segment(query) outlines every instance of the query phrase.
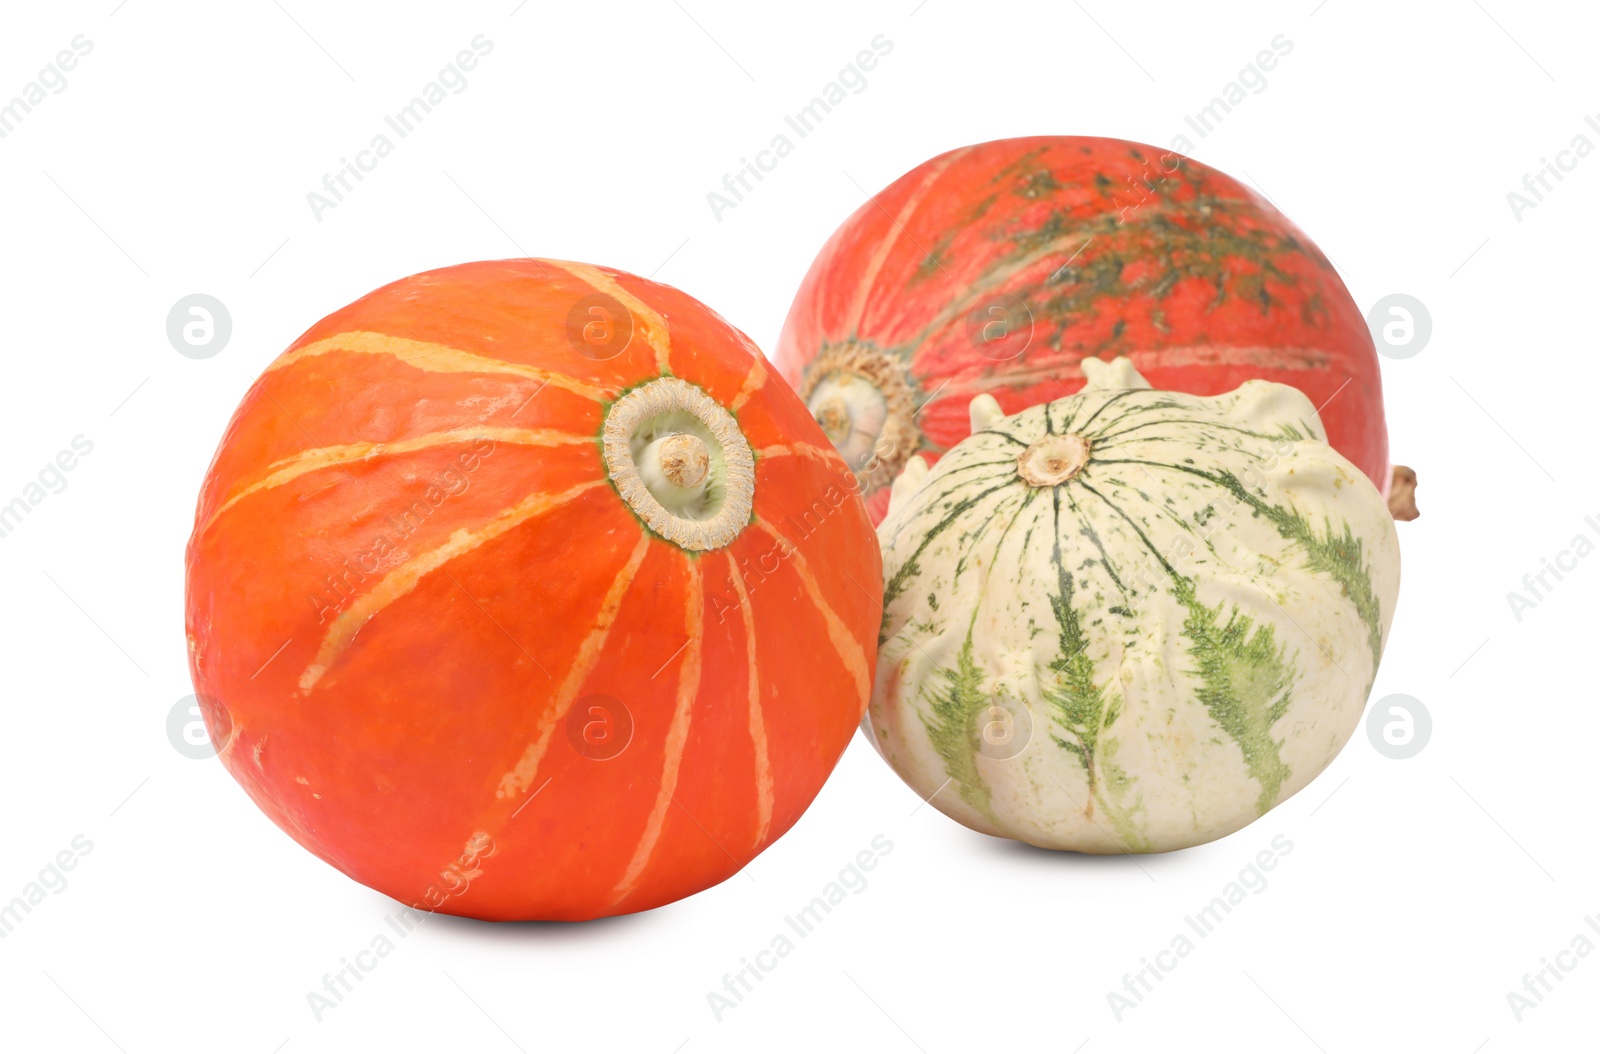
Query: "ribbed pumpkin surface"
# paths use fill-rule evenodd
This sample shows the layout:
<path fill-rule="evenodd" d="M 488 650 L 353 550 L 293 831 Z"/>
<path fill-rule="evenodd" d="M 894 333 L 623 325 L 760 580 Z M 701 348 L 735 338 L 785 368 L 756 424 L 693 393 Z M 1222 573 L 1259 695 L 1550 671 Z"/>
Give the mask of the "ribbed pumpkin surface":
<path fill-rule="evenodd" d="M 1150 390 L 1124 359 L 1095 370 L 1083 391 L 983 426 L 917 481 L 915 468 L 880 529 L 887 583 L 877 685 L 866 723 L 874 745 L 917 794 L 970 828 L 1046 847 L 1096 853 L 1153 852 L 1196 845 L 1238 830 L 1303 788 L 1328 765 L 1356 728 L 1377 672 L 1399 591 L 1400 557 L 1395 525 L 1376 489 L 1326 443 L 1314 406 L 1293 388 L 1255 380 L 1216 398 Z"/>
<path fill-rule="evenodd" d="M 875 539 L 848 472 L 800 403 L 745 337 L 689 295 L 633 276 L 577 263 L 515 260 L 470 264 L 417 275 L 381 289 L 318 323 L 267 369 L 236 411 L 204 484 L 188 555 L 187 622 L 193 679 L 222 760 L 261 808 L 301 844 L 351 876 L 408 904 L 489 919 L 577 919 L 649 909 L 727 878 L 792 825 L 820 788 L 860 719 L 870 689 L 882 584 Z M 754 506 L 729 545 L 692 552 L 653 531 L 623 499 L 608 473 L 602 438 L 608 413 L 623 394 L 666 375 L 688 383 L 730 414 L 754 458 Z M 632 338 L 619 353 L 570 339 L 575 304 L 599 294 L 625 307 Z"/>
<path fill-rule="evenodd" d="M 1076 392 L 1083 382 L 1077 364 L 1085 357 L 1127 356 L 1156 388 L 1205 395 L 1225 393 L 1254 378 L 1288 384 L 1306 393 L 1323 418 L 1331 445 L 1388 493 L 1388 449 L 1377 358 L 1365 321 L 1328 259 L 1282 214 L 1259 195 L 1219 171 L 1159 148 L 1104 138 L 1030 136 L 952 150 L 915 168 L 862 205 L 824 245 L 795 298 L 774 358 L 780 370 L 826 423 L 830 380 L 855 377 L 885 388 L 893 424 L 881 438 L 864 480 L 875 522 L 887 508 L 887 484 L 912 452 L 935 458 L 968 434 L 967 405 L 976 393 L 991 392 L 1008 414 Z M 833 436 L 859 471 L 872 438 L 841 419 Z"/>

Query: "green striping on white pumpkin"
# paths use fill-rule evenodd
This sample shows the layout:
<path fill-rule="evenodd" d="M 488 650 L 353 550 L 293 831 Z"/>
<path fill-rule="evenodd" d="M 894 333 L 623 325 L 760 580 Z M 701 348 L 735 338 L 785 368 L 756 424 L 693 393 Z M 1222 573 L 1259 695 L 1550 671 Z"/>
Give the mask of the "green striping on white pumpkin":
<path fill-rule="evenodd" d="M 1399 544 L 1383 498 L 1364 475 L 1328 446 L 1314 407 L 1294 388 L 1256 380 L 1215 398 L 1152 390 L 1126 359 L 1083 362 L 1088 385 L 1080 394 L 1005 417 L 988 395 L 972 401 L 973 433 L 931 467 L 914 457 L 894 484 L 889 514 L 879 529 L 886 583 L 877 680 L 864 725 L 875 747 L 914 789 L 942 811 L 974 829 L 1047 847 L 1098 853 L 1163 851 L 1203 843 L 1241 828 L 1306 785 L 1331 761 L 1357 726 L 1379 663 L 1398 592 Z"/>

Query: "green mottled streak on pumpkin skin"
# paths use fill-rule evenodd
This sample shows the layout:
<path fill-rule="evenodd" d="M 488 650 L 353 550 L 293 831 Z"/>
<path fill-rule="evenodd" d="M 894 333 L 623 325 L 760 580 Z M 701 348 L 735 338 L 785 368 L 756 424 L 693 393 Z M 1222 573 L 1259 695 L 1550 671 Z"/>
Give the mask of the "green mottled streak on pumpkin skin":
<path fill-rule="evenodd" d="M 1332 271 L 1331 263 L 1311 244 L 1248 222 L 1261 210 L 1252 202 L 1219 197 L 1204 190 L 1206 180 L 1186 159 L 1178 159 L 1174 172 L 1134 185 L 1120 184 L 1100 172 L 1090 181 L 1110 211 L 1082 220 L 1063 208 L 1028 230 L 998 229 L 990 237 L 1009 246 L 975 283 L 979 289 L 1023 259 L 1064 240 L 1085 246 L 1080 257 L 1051 274 L 1031 304 L 1036 322 L 1049 322 L 1064 331 L 1101 305 L 1127 302 L 1142 296 L 1161 302 L 1185 279 L 1201 279 L 1215 288 L 1214 308 L 1230 297 L 1258 304 L 1263 314 L 1278 305 L 1267 280 L 1286 286 L 1298 285 L 1297 275 L 1278 265 L 1284 254 L 1302 255 L 1322 270 Z M 999 175 L 1018 196 L 1032 200 L 1062 187 L 1049 169 L 1030 167 L 1037 155 L 1024 154 Z M 1303 300 L 1303 318 L 1310 325 L 1327 311 L 1319 292 L 1313 291 Z M 916 280 L 930 278 L 948 246 L 946 242 L 925 260 Z M 1129 279 L 1125 271 L 1130 260 L 1158 263 L 1158 271 Z M 1096 354 L 1121 350 L 1120 331 L 1090 350 Z"/>
<path fill-rule="evenodd" d="M 936 753 L 943 761 L 946 773 L 957 787 L 962 799 L 993 822 L 998 822 L 993 812 L 989 789 L 978 768 L 979 745 L 977 741 L 978 715 L 989 706 L 989 699 L 982 689 L 985 678 L 973 659 L 972 634 L 970 624 L 967 638 L 958 655 L 956 669 L 940 668 L 929 702 L 933 718 L 923 717 L 923 724 Z"/>
<path fill-rule="evenodd" d="M 1094 819 L 1094 802 L 1098 801 L 1120 835 L 1124 850 L 1143 851 L 1149 847 L 1131 816 L 1143 806 L 1140 798 L 1129 808 L 1116 807 L 1112 801 L 1126 796 L 1135 781 L 1103 754 L 1115 754 L 1115 741 L 1104 735 L 1120 715 L 1121 699 L 1094 682 L 1094 664 L 1087 652 L 1089 643 L 1073 604 L 1073 581 L 1062 560 L 1061 496 L 1066 483 L 1052 488 L 1055 539 L 1050 557 L 1056 573 L 1056 593 L 1048 598 L 1059 631 L 1060 653 L 1048 666 L 1054 678 L 1041 686 L 1041 696 L 1055 709 L 1058 722 L 1073 738 L 1069 741 L 1051 733 L 1055 744 L 1075 755 L 1083 768 L 1091 799 L 1084 804 L 1086 818 Z M 1101 783 L 1109 784 L 1112 798 L 1102 791 Z M 1102 558 L 1108 571 L 1112 570 L 1102 548 Z M 1094 535 L 1086 520 L 1082 521 L 1087 534 Z"/>
<path fill-rule="evenodd" d="M 1074 736 L 1076 742 L 1057 741 L 1065 749 L 1076 754 L 1093 786 L 1095 749 L 1105 711 L 1105 691 L 1093 681 L 1093 663 L 1086 653 L 1088 643 L 1073 605 L 1073 587 L 1071 575 L 1064 566 L 1061 551 L 1061 489 L 1058 485 L 1052 494 L 1055 523 L 1055 539 L 1051 549 L 1051 560 L 1056 573 L 1056 592 L 1049 597 L 1052 613 L 1058 626 L 1060 654 L 1048 667 L 1055 675 L 1055 685 L 1042 693 L 1057 710 L 1062 725 Z"/>
<path fill-rule="evenodd" d="M 937 244 L 932 247 L 920 263 L 911 280 L 914 284 L 928 280 L 944 268 L 944 262 L 948 255 L 949 249 L 955 237 L 955 231 L 944 236 Z"/>
<path fill-rule="evenodd" d="M 1200 279 L 1214 287 L 1213 309 L 1231 297 L 1256 304 L 1264 315 L 1279 305 L 1267 282 L 1296 287 L 1300 278 L 1278 264 L 1286 253 L 1302 256 L 1329 273 L 1333 265 L 1312 245 L 1248 222 L 1261 212 L 1253 202 L 1219 197 L 1204 191 L 1205 177 L 1183 158 L 1166 178 L 1139 184 L 1139 198 L 1132 187 L 1120 186 L 1100 172 L 1093 181 L 1110 211 L 1079 219 L 1066 209 L 1057 210 L 1031 229 L 999 228 L 987 236 L 1008 246 L 961 295 L 965 298 L 997 287 L 1020 262 L 1063 241 L 1083 246 L 1077 258 L 1056 270 L 1028 297 L 1034 324 L 1050 324 L 1064 332 L 1107 304 L 1127 303 L 1143 297 L 1162 302 L 1184 279 Z M 1013 180 L 1013 193 L 1033 201 L 1063 188 L 1047 168 L 1029 168 L 1039 151 L 1019 157 L 996 178 Z M 927 251 L 909 282 L 916 287 L 944 270 L 957 230 L 953 230 Z M 1320 291 L 1312 290 L 1303 298 L 1301 312 L 1306 324 L 1314 324 L 1327 312 Z M 1095 355 L 1125 351 L 1120 324 L 1110 338 L 1084 350 Z M 1129 279 L 1126 274 L 1129 260 L 1159 264 L 1159 271 Z M 920 349 L 920 341 L 895 349 L 899 357 L 910 360 Z M 1183 187 L 1193 196 L 1179 197 Z"/>
<path fill-rule="evenodd" d="M 1189 652 L 1202 683 L 1196 694 L 1215 720 L 1240 747 L 1247 772 L 1262 785 L 1256 808 L 1262 815 L 1275 804 L 1281 786 L 1291 772 L 1280 756 L 1281 744 L 1272 738 L 1271 728 L 1287 712 L 1295 672 L 1284 647 L 1277 644 L 1272 626 L 1261 626 L 1252 634 L 1253 621 L 1234 609 L 1222 623 L 1223 604 L 1212 610 L 1197 601 L 1192 580 L 1176 575 L 1174 594 L 1190 613 L 1183 629 L 1191 644 Z"/>

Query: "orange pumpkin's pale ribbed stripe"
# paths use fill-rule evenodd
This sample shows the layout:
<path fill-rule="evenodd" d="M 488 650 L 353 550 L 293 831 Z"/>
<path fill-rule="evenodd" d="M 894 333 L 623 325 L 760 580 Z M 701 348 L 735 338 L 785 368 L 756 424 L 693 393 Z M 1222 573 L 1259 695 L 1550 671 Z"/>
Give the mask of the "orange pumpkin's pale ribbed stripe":
<path fill-rule="evenodd" d="M 640 537 L 626 564 L 618 572 L 602 601 L 591 629 L 581 644 L 548 710 L 540 722 L 534 741 L 528 746 L 512 771 L 503 776 L 497 789 L 496 797 L 503 799 L 524 791 L 532 784 L 556 727 L 565 717 L 583 684 L 598 662 L 624 597 L 647 553 L 650 542 L 649 533 L 641 531 Z"/>
<path fill-rule="evenodd" d="M 226 511 L 251 494 L 284 485 L 308 473 L 374 457 L 396 455 L 447 445 L 482 440 L 534 447 L 596 443 L 594 435 L 580 435 L 547 429 L 539 430 L 486 426 L 474 426 L 389 442 L 362 442 L 310 449 L 273 463 L 265 476 L 232 493 L 196 534 L 202 534 Z"/>
<path fill-rule="evenodd" d="M 855 681 L 861 701 L 864 705 L 872 689 L 867 658 L 859 642 L 853 637 L 848 628 L 823 597 L 819 586 L 802 553 L 767 522 L 757 517 L 753 524 L 774 539 L 791 562 L 808 596 L 824 618 L 831 643 L 847 671 Z"/>
<path fill-rule="evenodd" d="M 729 410 L 736 414 L 756 391 L 763 387 L 767 380 L 769 371 L 764 358 L 757 352 L 750 369 L 736 396 L 729 405 Z"/>
<path fill-rule="evenodd" d="M 689 573 L 686 603 L 686 629 L 688 640 L 680 670 L 675 710 L 666 736 L 662 774 L 658 784 L 659 792 L 648 818 L 643 834 L 625 871 L 614 892 L 614 902 L 620 902 L 629 894 L 646 866 L 662 832 L 678 780 L 701 678 L 704 642 L 704 600 L 702 574 L 697 560 L 684 558 Z"/>
<path fill-rule="evenodd" d="M 300 677 L 299 686 L 301 693 L 308 693 L 366 623 L 390 604 L 411 592 L 423 577 L 447 563 L 532 518 L 568 502 L 589 490 L 604 485 L 602 480 L 592 480 L 574 486 L 557 494 L 533 494 L 505 510 L 477 529 L 461 528 L 453 532 L 444 544 L 410 559 L 384 576 L 372 589 L 358 598 L 334 619 L 313 662 Z"/>
<path fill-rule="evenodd" d="M 967 153 L 972 148 L 968 147 L 953 152 L 942 160 L 929 163 L 923 181 L 908 197 L 896 216 L 891 217 L 892 230 L 880 240 L 867 264 L 856 290 L 852 304 L 844 318 L 845 326 L 844 335 L 856 336 L 865 310 L 866 302 L 888 255 L 897 242 L 911 216 L 939 177 L 948 167 Z M 932 258 L 925 250 L 924 258 Z"/>
<path fill-rule="evenodd" d="M 733 557 L 729 553 L 727 560 L 731 580 L 737 593 L 746 639 L 749 722 L 750 734 L 754 749 L 757 816 L 757 828 L 754 843 L 758 847 L 764 842 L 769 829 L 773 810 L 774 788 L 761 703 L 754 618 L 744 580 Z"/>
<path fill-rule="evenodd" d="M 758 459 L 787 456 L 800 456 L 809 458 L 833 468 L 844 468 L 842 461 L 836 451 L 830 448 L 826 449 L 809 444 L 797 443 L 788 445 L 774 445 L 762 448 L 756 452 Z"/>
<path fill-rule="evenodd" d="M 359 354 L 388 355 L 418 370 L 442 373 L 477 373 L 516 376 L 546 384 L 597 401 L 604 401 L 614 397 L 618 391 L 614 387 L 591 384 L 566 375 L 534 367 L 479 355 L 445 345 L 419 341 L 367 331 L 353 331 L 316 341 L 286 353 L 266 368 L 268 373 L 284 369 L 306 358 L 340 351 Z"/>
<path fill-rule="evenodd" d="M 613 297 L 629 310 L 646 341 L 656 351 L 656 364 L 661 375 L 670 373 L 670 331 L 662 316 L 625 288 L 611 275 L 589 264 L 555 260 L 541 260 L 563 270 L 587 283 L 597 291 Z"/>

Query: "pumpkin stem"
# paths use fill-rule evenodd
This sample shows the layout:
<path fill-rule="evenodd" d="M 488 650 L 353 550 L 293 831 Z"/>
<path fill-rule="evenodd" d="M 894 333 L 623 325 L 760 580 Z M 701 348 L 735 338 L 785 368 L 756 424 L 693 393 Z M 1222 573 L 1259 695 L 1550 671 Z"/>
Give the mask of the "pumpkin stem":
<path fill-rule="evenodd" d="M 853 420 L 852 407 L 846 399 L 835 393 L 829 398 L 819 400 L 810 407 L 815 418 L 830 441 L 837 447 L 845 443 L 853 430 Z"/>
<path fill-rule="evenodd" d="M 1392 470 L 1391 486 L 1387 500 L 1388 507 L 1394 519 L 1398 521 L 1408 521 L 1416 519 L 1420 514 L 1415 499 L 1415 493 L 1417 486 L 1417 476 L 1414 470 L 1404 465 L 1393 465 Z"/>
<path fill-rule="evenodd" d="M 1063 435 L 1047 435 L 1026 448 L 1017 456 L 1017 473 L 1024 481 L 1033 487 L 1047 487 L 1059 485 L 1076 476 L 1088 462 L 1091 449 L 1091 441 L 1083 435 L 1074 433 Z"/>
<path fill-rule="evenodd" d="M 698 387 L 676 378 L 662 377 L 632 390 L 609 408 L 603 432 L 604 459 L 611 479 L 623 499 L 655 533 L 687 550 L 717 549 L 730 543 L 749 522 L 754 492 L 754 455 L 732 416 Z"/>
<path fill-rule="evenodd" d="M 703 491 L 709 468 L 709 455 L 704 441 L 690 433 L 675 433 L 651 441 L 646 447 L 640 461 L 640 470 L 653 493 L 658 489 L 651 485 L 650 476 L 659 474 L 665 484 L 680 490 Z"/>
<path fill-rule="evenodd" d="M 914 422 L 916 408 L 904 361 L 897 357 L 851 341 L 825 346 L 806 369 L 799 390 L 811 414 L 860 480 L 864 497 L 892 481 L 922 440 Z"/>

